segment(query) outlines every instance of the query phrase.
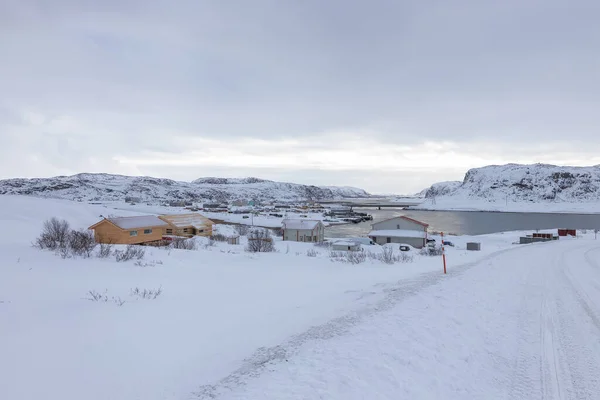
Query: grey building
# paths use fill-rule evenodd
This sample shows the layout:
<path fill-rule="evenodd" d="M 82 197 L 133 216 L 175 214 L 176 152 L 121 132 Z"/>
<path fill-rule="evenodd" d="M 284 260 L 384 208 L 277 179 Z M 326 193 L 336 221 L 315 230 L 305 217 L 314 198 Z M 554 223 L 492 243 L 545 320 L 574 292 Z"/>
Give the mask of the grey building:
<path fill-rule="evenodd" d="M 382 245 L 388 243 L 398 243 L 407 244 L 417 248 L 421 248 L 425 247 L 427 239 L 427 229 L 429 225 L 405 216 L 399 216 L 373 224 L 372 229 L 368 236 L 376 243 Z"/>
<path fill-rule="evenodd" d="M 293 219 L 288 219 L 282 221 L 283 239 L 285 241 L 310 242 L 324 242 L 324 226 L 322 222 L 317 220 Z"/>

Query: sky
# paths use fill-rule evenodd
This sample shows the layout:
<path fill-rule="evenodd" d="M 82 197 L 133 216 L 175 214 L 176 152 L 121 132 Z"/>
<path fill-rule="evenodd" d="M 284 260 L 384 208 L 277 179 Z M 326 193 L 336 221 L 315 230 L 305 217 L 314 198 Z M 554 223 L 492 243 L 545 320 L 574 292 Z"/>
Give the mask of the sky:
<path fill-rule="evenodd" d="M 600 2 L 593 0 L 368 0 L 102 0 L 0 0 L 0 178 L 43 177 L 91 171 L 192 180 L 204 176 L 239 177 L 249 176 L 307 184 L 357 186 L 374 193 L 414 193 L 437 181 L 461 180 L 467 169 L 491 164 L 544 162 L 562 165 L 600 165 Z"/>

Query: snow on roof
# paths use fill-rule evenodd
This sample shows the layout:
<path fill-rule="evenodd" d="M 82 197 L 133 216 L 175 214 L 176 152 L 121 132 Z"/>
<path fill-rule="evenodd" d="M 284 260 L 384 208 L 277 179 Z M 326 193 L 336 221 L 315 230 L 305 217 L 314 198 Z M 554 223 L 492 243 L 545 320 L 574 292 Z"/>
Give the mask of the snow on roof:
<path fill-rule="evenodd" d="M 426 231 L 408 230 L 374 230 L 369 233 L 368 237 L 380 237 L 378 236 L 387 237 L 396 237 L 417 238 L 426 238 Z"/>
<path fill-rule="evenodd" d="M 282 225 L 284 229 L 307 230 L 305 229 L 311 230 L 318 226 L 318 225 L 322 221 L 316 220 L 294 219 L 288 219 L 282 221 Z"/>
<path fill-rule="evenodd" d="M 179 228 L 187 227 L 191 226 L 198 229 L 202 229 L 208 225 L 212 225 L 213 222 L 199 213 L 190 213 L 186 214 L 182 214 L 166 215 L 161 216 L 162 219 Z"/>
<path fill-rule="evenodd" d="M 152 215 L 145 216 L 121 217 L 107 218 L 107 220 L 122 229 L 126 229 L 141 228 L 150 227 L 167 226 L 168 224 L 160 219 L 156 216 Z"/>
<path fill-rule="evenodd" d="M 429 224 L 422 222 L 406 216 L 398 216 L 390 218 L 374 223 L 373 225 L 376 225 L 382 222 L 390 221 L 396 219 L 403 219 L 416 223 L 425 227 L 427 227 L 430 225 Z"/>

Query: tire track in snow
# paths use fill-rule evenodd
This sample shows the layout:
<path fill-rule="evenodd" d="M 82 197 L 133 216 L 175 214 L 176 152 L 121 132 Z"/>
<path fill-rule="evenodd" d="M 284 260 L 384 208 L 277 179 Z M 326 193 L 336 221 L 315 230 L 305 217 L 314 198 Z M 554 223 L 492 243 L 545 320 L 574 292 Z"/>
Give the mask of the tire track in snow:
<path fill-rule="evenodd" d="M 284 362 L 295 354 L 305 343 L 316 340 L 326 340 L 348 333 L 351 328 L 366 318 L 374 314 L 388 310 L 394 307 L 405 299 L 415 295 L 427 288 L 433 286 L 446 279 L 458 277 L 472 267 L 494 258 L 502 254 L 521 249 L 520 247 L 513 247 L 492 253 L 476 261 L 456 266 L 451 269 L 446 276 L 437 271 L 425 273 L 415 278 L 399 281 L 397 285 L 384 291 L 385 297 L 377 302 L 359 309 L 320 325 L 312 327 L 300 334 L 291 337 L 283 343 L 272 347 L 262 347 L 258 349 L 248 358 L 243 361 L 241 366 L 222 379 L 213 384 L 202 385 L 192 393 L 193 398 L 200 399 L 217 399 L 223 393 L 243 385 L 249 380 L 258 376 L 271 364 Z"/>

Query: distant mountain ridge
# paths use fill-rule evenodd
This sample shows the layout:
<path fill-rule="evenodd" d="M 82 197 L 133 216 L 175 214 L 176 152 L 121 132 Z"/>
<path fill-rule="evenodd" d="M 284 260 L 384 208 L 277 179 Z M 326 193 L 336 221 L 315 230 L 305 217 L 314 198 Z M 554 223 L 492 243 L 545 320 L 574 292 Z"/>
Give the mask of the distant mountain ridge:
<path fill-rule="evenodd" d="M 504 165 L 492 165 L 469 170 L 462 181 L 454 181 L 437 183 L 419 193 L 427 198 L 482 199 L 493 201 L 504 201 L 508 199 L 513 201 L 554 202 L 575 202 L 600 200 L 600 166 L 582 167 L 559 166 L 546 164 L 508 164 Z"/>
<path fill-rule="evenodd" d="M 191 182 L 184 182 L 161 178 L 128 176 L 98 173 L 83 173 L 71 176 L 61 176 L 50 178 L 38 178 L 26 179 L 20 178 L 0 180 L 0 194 L 27 195 L 85 201 L 125 201 L 126 197 L 146 202 L 181 201 L 206 202 L 227 202 L 237 200 L 276 201 L 296 201 L 326 199 L 338 199 L 364 197 L 370 197 L 369 193 L 361 189 L 348 187 L 322 187 L 290 183 L 276 182 L 252 177 L 239 179 L 210 177 L 197 179 Z"/>

